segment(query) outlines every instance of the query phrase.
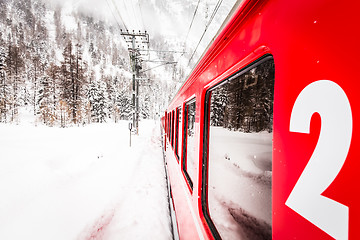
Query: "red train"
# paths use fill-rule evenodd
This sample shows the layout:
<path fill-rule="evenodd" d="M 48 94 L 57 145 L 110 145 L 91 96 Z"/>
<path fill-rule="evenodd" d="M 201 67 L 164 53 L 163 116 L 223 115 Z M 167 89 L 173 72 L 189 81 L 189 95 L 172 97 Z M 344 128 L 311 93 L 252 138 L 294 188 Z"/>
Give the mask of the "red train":
<path fill-rule="evenodd" d="M 360 107 L 359 93 L 360 81 L 355 70 L 360 67 L 359 28 L 360 1 L 304 0 L 246 0 L 237 3 L 229 18 L 168 107 L 162 120 L 163 129 L 166 134 L 165 141 L 167 169 L 169 174 L 172 202 L 175 210 L 177 233 L 181 239 L 360 239 L 360 201 L 356 183 L 360 165 L 359 121 Z"/>

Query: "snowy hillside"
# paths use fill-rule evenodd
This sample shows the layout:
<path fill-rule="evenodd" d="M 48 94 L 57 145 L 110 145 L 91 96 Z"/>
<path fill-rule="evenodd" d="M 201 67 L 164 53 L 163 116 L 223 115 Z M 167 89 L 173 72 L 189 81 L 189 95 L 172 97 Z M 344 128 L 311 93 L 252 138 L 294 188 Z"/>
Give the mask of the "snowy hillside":
<path fill-rule="evenodd" d="M 3 0 L 0 4 L 0 122 L 21 122 L 20 110 L 25 108 L 34 114 L 36 121 L 51 126 L 63 126 L 113 121 L 131 118 L 131 69 L 127 42 L 121 36 L 121 29 L 148 31 L 150 38 L 150 51 L 143 59 L 141 78 L 148 79 L 140 83 L 140 118 L 157 118 L 174 94 L 183 82 L 234 4 L 235 0 L 218 1 L 214 0 L 199 1 L 191 0 L 181 1 L 177 0 L 171 1 L 159 0 L 109 1 L 104 2 L 79 0 L 53 1 L 34 0 L 30 1 Z"/>

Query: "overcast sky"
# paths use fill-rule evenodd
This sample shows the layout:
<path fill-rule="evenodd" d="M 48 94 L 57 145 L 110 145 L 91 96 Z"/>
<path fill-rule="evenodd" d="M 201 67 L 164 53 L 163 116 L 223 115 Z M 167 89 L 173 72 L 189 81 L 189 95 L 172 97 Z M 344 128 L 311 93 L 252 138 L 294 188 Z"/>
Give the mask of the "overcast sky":
<path fill-rule="evenodd" d="M 140 4 L 138 0 L 42 0 L 46 2 L 51 2 L 54 4 L 59 4 L 64 7 L 68 10 L 72 9 L 73 10 L 80 11 L 108 21 L 113 24 L 119 23 L 123 29 L 123 24 L 124 22 L 128 29 L 146 30 L 143 28 L 151 28 L 151 20 L 149 23 L 149 11 L 152 11 L 152 9 L 148 9 L 144 4 Z"/>
<path fill-rule="evenodd" d="M 56 4 L 60 4 L 70 10 L 75 10 L 84 12 L 106 20 L 113 24 L 119 23 L 123 29 L 123 22 L 129 30 L 147 30 L 150 32 L 161 32 L 162 35 L 185 35 L 188 29 L 198 0 L 42 0 L 48 2 L 52 2 Z M 193 25 L 193 33 L 198 33 L 204 30 L 206 21 L 204 17 L 206 6 L 208 10 L 207 16 L 211 14 L 218 0 L 200 0 L 200 6 Z M 214 28 L 218 29 L 224 19 L 232 7 L 236 0 L 224 0 L 212 24 Z"/>
<path fill-rule="evenodd" d="M 177 45 L 176 50 L 182 50 L 183 46 L 191 47 L 186 50 L 195 49 L 203 33 L 207 23 L 214 10 L 218 0 L 200 0 L 200 4 L 191 29 L 189 28 L 198 0 L 42 0 L 48 3 L 59 4 L 63 7 L 63 12 L 80 11 L 98 18 L 105 20 L 111 24 L 116 25 L 123 29 L 124 22 L 129 31 L 142 31 L 147 30 L 150 35 L 150 40 L 157 35 L 163 35 L 167 41 L 171 41 Z M 213 21 L 209 27 L 197 50 L 197 56 L 199 57 L 214 36 L 237 0 L 223 0 L 221 6 L 217 12 Z"/>

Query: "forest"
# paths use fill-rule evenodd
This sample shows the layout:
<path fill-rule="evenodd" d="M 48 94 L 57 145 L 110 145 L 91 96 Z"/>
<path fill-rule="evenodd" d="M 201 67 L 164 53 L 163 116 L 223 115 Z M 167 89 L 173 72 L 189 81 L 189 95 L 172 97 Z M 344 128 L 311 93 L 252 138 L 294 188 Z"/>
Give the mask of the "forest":
<path fill-rule="evenodd" d="M 230 130 L 245 132 L 258 132 L 265 131 L 272 132 L 273 118 L 274 81 L 275 77 L 275 71 L 273 59 L 269 59 L 257 66 L 252 68 L 244 73 L 240 72 L 232 76 L 211 92 L 210 119 L 210 124 L 213 126 L 221 126 Z"/>
<path fill-rule="evenodd" d="M 68 12 L 59 5 L 54 5 L 47 4 L 40 0 L 17 1 L 13 0 L 0 0 L 0 123 L 16 123 L 21 121 L 21 112 L 26 111 L 31 112 L 38 123 L 42 123 L 49 126 L 67 126 L 129 119 L 131 115 L 131 68 L 126 44 L 120 37 L 120 29 L 106 22 L 80 12 Z M 161 111 L 160 90 L 164 84 L 150 78 L 148 73 L 148 82 L 141 88 L 139 101 L 141 118 L 154 118 Z M 160 47 L 164 45 L 159 38 L 158 43 L 153 45 Z"/>

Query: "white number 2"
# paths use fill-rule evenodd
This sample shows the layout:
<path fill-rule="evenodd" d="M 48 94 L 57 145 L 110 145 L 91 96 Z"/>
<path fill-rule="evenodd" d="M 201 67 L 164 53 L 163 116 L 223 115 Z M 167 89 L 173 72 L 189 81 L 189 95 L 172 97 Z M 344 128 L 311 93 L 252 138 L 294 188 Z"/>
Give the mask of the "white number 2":
<path fill-rule="evenodd" d="M 320 114 L 321 120 L 321 129 L 317 145 L 309 161 L 289 196 L 285 204 L 306 219 L 335 239 L 348 239 L 349 217 L 349 210 L 347 206 L 321 195 L 329 186 L 334 180 L 340 171 L 346 159 L 348 153 L 352 135 L 352 114 L 349 101 L 345 93 L 340 86 L 333 82 L 328 80 L 321 80 L 312 83 L 305 87 L 299 95 L 294 104 L 290 121 L 290 132 L 310 133 L 310 123 L 312 115 L 316 112 Z"/>

